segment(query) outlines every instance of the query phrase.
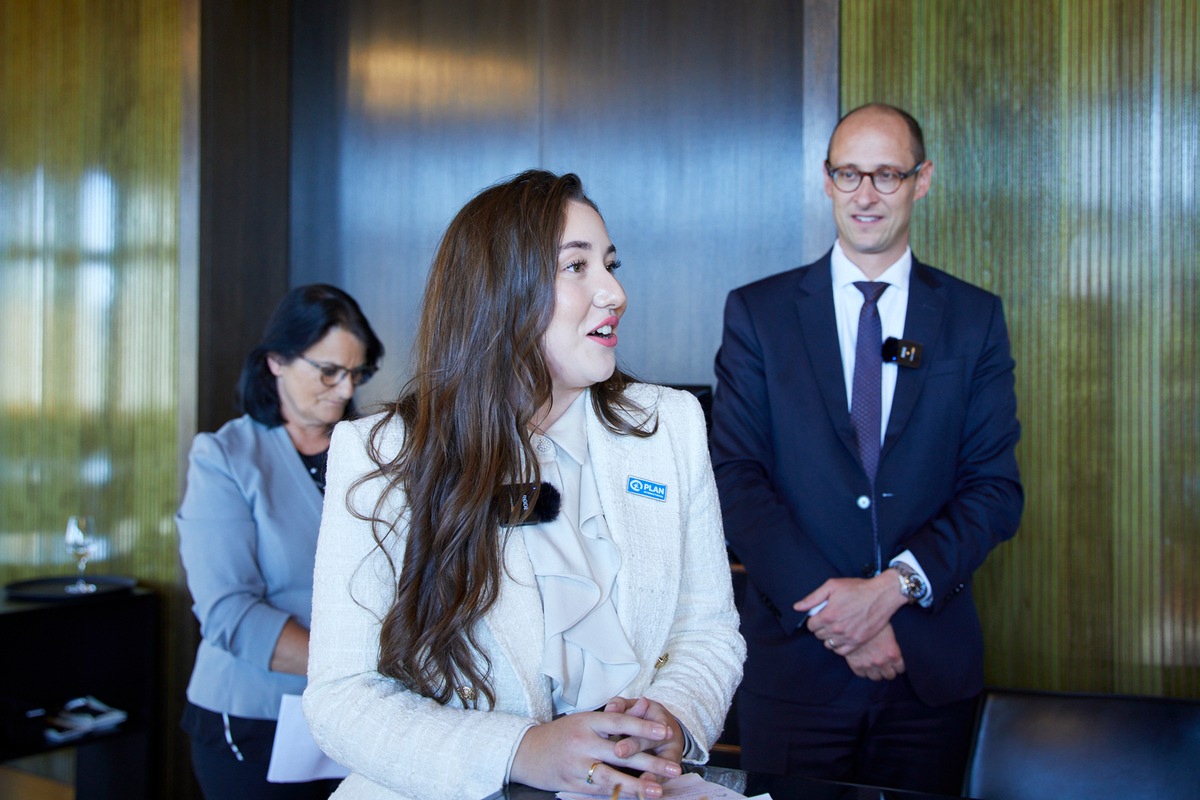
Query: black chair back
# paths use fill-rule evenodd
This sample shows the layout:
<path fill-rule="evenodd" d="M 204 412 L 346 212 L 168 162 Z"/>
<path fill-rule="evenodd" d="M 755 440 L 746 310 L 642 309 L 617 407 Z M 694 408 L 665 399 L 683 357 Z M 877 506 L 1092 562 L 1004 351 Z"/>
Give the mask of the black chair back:
<path fill-rule="evenodd" d="M 1200 702 L 1148 697 L 988 690 L 983 699 L 964 790 L 965 795 L 983 800 L 1068 800 L 1075 797 L 1090 800 L 1128 800 L 1132 798 L 1194 800 L 1200 797 Z"/>

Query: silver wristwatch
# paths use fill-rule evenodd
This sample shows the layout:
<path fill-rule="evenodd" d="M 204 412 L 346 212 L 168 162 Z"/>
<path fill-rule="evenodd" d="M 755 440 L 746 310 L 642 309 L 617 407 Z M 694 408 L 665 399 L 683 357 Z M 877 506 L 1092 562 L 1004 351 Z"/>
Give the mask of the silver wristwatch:
<path fill-rule="evenodd" d="M 907 598 L 910 603 L 917 603 L 925 599 L 929 591 L 928 585 L 914 569 L 903 561 L 896 561 L 888 566 L 899 573 L 899 580 L 900 592 Z"/>

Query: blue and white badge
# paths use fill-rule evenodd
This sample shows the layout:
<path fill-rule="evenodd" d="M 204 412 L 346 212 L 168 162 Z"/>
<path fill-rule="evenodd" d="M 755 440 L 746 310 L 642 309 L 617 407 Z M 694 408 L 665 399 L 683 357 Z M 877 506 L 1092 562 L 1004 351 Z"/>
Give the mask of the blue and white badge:
<path fill-rule="evenodd" d="M 630 476 L 627 480 L 627 492 L 633 494 L 653 499 L 662 502 L 666 502 L 667 485 L 654 482 L 646 479 Z"/>

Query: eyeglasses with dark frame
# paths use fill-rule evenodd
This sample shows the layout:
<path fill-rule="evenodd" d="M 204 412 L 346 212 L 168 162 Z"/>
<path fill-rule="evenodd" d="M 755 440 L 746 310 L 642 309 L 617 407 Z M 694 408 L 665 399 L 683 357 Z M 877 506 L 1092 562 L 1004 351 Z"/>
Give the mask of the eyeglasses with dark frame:
<path fill-rule="evenodd" d="M 917 174 L 926 162 L 922 161 L 905 173 L 894 168 L 886 167 L 870 172 L 861 171 L 849 166 L 834 167 L 826 160 L 825 168 L 835 187 L 841 192 L 850 193 L 858 189 L 864 177 L 870 177 L 872 184 L 877 192 L 887 195 L 895 193 L 900 187 L 904 180 Z"/>
<path fill-rule="evenodd" d="M 339 365 L 322 363 L 310 359 L 304 356 L 299 356 L 301 359 L 319 370 L 322 383 L 327 387 L 331 388 L 338 385 L 349 375 L 353 386 L 357 387 L 367 383 L 373 376 L 378 369 L 372 365 L 365 365 L 352 369 L 348 369 Z"/>

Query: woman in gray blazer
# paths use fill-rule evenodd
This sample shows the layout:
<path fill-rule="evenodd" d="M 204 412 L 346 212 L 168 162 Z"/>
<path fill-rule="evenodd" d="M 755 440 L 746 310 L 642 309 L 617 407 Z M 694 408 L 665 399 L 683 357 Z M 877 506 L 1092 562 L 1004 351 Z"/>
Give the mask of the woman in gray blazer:
<path fill-rule="evenodd" d="M 351 770 L 335 797 L 425 800 L 478 800 L 509 782 L 551 789 L 609 793 L 620 782 L 625 796 L 662 797 L 661 781 L 680 774 L 682 761 L 704 761 L 721 728 L 744 659 L 702 413 L 691 394 L 634 382 L 616 368 L 615 345 L 627 297 L 613 274 L 619 265 L 603 221 L 575 176 L 530 171 L 480 193 L 451 222 L 432 265 L 415 350 L 414 378 L 401 397 L 379 416 L 337 426 L 332 440 L 329 482 L 318 547 L 306 713 L 318 744 Z"/>
<path fill-rule="evenodd" d="M 245 414 L 221 427 L 215 434 L 197 434 L 190 453 L 187 489 L 176 516 L 182 559 L 202 636 L 188 689 L 183 725 L 191 738 L 194 771 L 208 800 L 323 798 L 334 788 L 326 782 L 311 784 L 268 784 L 266 776 L 282 694 L 301 694 L 306 684 L 313 570 L 330 435 L 334 424 L 353 415 L 353 392 L 374 374 L 384 349 L 354 299 L 335 287 L 318 284 L 293 288 L 273 311 L 262 340 L 247 357 L 239 384 L 239 402 Z"/>

